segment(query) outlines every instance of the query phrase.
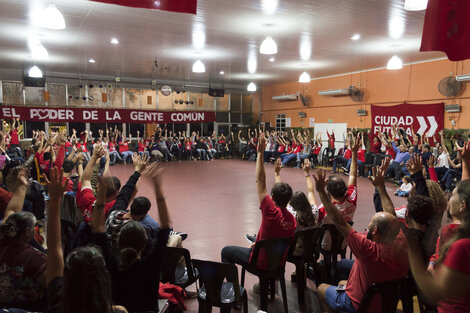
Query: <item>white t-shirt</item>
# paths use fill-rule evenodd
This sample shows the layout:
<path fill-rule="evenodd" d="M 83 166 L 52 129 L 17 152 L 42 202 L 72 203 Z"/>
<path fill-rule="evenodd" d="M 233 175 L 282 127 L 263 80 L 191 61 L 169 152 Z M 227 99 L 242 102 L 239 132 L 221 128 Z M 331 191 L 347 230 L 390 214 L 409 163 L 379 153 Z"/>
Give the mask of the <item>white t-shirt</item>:
<path fill-rule="evenodd" d="M 444 167 L 449 168 L 448 155 L 448 153 L 443 152 L 439 155 L 437 165 L 436 167 Z"/>
<path fill-rule="evenodd" d="M 405 191 L 411 191 L 412 187 L 413 187 L 411 183 L 402 183 L 401 187 L 400 185 L 400 190 Z"/>

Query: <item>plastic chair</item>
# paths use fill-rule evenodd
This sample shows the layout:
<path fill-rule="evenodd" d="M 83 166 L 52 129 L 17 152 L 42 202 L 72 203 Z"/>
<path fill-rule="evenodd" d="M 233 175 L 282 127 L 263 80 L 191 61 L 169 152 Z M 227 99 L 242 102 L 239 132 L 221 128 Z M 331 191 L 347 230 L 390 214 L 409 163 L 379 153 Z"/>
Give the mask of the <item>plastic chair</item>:
<path fill-rule="evenodd" d="M 242 287 L 244 286 L 245 270 L 259 277 L 260 285 L 260 290 L 261 310 L 268 312 L 268 287 L 270 290 L 271 299 L 274 299 L 275 293 L 275 280 L 279 277 L 280 282 L 284 307 L 284 312 L 288 313 L 286 290 L 285 280 L 284 276 L 285 270 L 285 264 L 284 260 L 290 244 L 293 238 L 292 237 L 278 238 L 257 241 L 254 246 L 250 260 L 249 267 L 242 267 L 241 282 Z M 260 251 L 264 251 L 268 265 L 267 269 L 258 269 L 257 267 Z"/>
<path fill-rule="evenodd" d="M 381 310 L 378 312 L 385 313 L 395 313 L 399 301 L 400 285 L 405 278 L 397 280 L 383 283 L 374 283 L 369 286 L 358 308 L 357 313 L 367 313 L 370 305 L 375 295 L 381 295 Z"/>
<path fill-rule="evenodd" d="M 170 247 L 165 247 L 165 256 L 163 259 L 161 274 L 161 281 L 164 283 L 168 282 L 172 284 L 180 286 L 181 288 L 185 288 L 190 285 L 194 283 L 197 279 L 197 274 L 193 269 L 190 254 L 188 250 L 184 248 Z M 183 257 L 185 262 L 185 266 L 179 265 L 180 258 Z"/>
<path fill-rule="evenodd" d="M 318 250 L 323 256 L 324 260 L 324 264 L 327 282 L 333 285 L 336 285 L 338 281 L 337 268 L 338 256 L 341 256 L 342 260 L 346 258 L 346 247 L 342 248 L 343 244 L 344 238 L 338 230 L 334 224 L 324 224 L 320 227 L 322 228 L 321 234 L 321 238 L 318 245 Z M 329 232 L 331 239 L 331 243 L 330 250 L 326 250 L 322 248 L 322 242 L 326 232 Z M 355 223 L 351 222 L 347 222 L 352 226 Z M 349 256 L 352 257 L 352 255 Z"/>
<path fill-rule="evenodd" d="M 42 185 L 46 185 L 46 182 L 38 163 L 37 159 L 35 158 L 34 157 L 35 169 L 36 169 L 37 181 Z"/>
<path fill-rule="evenodd" d="M 199 304 L 199 313 L 212 312 L 212 306 L 220 307 L 221 312 L 230 312 L 232 307 L 236 304 L 243 303 L 243 313 L 248 313 L 248 304 L 247 293 L 245 289 L 239 285 L 238 274 L 237 267 L 233 264 L 208 261 L 194 259 L 192 261 L 195 268 L 199 273 L 199 283 L 200 287 L 197 290 L 197 297 Z"/>
<path fill-rule="evenodd" d="M 321 238 L 322 232 L 322 227 L 316 227 L 307 229 L 296 232 L 294 242 L 290 247 L 287 261 L 296 265 L 296 281 L 298 297 L 298 304 L 304 304 L 305 300 L 304 292 L 306 288 L 306 273 L 305 266 L 306 264 L 308 269 L 310 265 L 314 268 L 317 266 L 317 262 L 319 255 L 315 250 Z M 303 242 L 303 254 L 295 257 L 294 252 L 297 243 L 300 238 Z"/>

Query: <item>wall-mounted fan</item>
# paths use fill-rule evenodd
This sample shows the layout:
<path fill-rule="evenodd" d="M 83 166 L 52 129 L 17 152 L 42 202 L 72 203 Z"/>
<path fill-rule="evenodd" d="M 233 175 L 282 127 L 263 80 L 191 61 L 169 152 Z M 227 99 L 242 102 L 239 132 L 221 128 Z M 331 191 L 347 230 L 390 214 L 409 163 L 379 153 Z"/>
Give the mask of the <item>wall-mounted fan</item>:
<path fill-rule="evenodd" d="M 461 82 L 456 80 L 457 79 L 453 76 L 449 76 L 444 78 L 439 82 L 438 89 L 441 94 L 447 97 L 453 97 L 457 95 L 462 89 L 462 84 Z"/>
<path fill-rule="evenodd" d="M 364 92 L 362 90 L 355 86 L 350 86 L 349 89 L 349 95 L 351 99 L 355 102 L 359 102 L 363 101 L 364 96 Z"/>

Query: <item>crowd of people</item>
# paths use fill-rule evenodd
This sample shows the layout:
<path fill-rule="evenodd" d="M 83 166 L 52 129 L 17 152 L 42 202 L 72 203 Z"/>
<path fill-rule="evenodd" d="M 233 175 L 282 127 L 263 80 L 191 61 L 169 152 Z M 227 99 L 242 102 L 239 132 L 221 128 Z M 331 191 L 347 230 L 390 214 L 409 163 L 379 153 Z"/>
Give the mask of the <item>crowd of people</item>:
<path fill-rule="evenodd" d="M 322 281 L 316 289 L 324 310 L 330 312 L 356 312 L 370 284 L 397 280 L 411 275 L 426 304 L 440 312 L 470 312 L 470 268 L 465 264 L 470 255 L 470 141 L 456 141 L 448 148 L 441 131 L 439 140 L 414 134 L 409 138 L 404 130 L 394 125 L 390 133 L 373 134 L 352 129 L 343 135 L 344 146 L 336 151 L 335 131 L 327 132 L 328 141 L 322 153 L 321 133 L 312 134 L 309 130 L 275 131 L 256 129 L 227 136 L 223 134 L 204 137 L 195 132 L 189 136 L 184 132 L 173 133 L 160 127 L 151 138 L 127 136 L 116 128 L 100 130 L 97 134 L 72 130 L 71 137 L 62 132 L 34 131 L 30 148 L 20 149 L 18 119 L 9 124 L 9 132 L 0 132 L 0 166 L 1 170 L 0 208 L 0 307 L 46 312 L 80 313 L 139 312 L 157 312 L 161 269 L 165 256 L 165 246 L 180 247 L 187 234 L 172 230 L 163 186 L 160 162 L 233 158 L 256 161 L 255 176 L 262 220 L 257 236 L 246 236 L 253 242 L 249 247 L 227 246 L 221 250 L 221 261 L 248 266 L 256 241 L 294 236 L 297 231 L 330 224 L 335 226 L 354 255 L 354 260 L 345 259 L 338 261 L 342 289 Z M 368 177 L 375 193 L 369 197 L 376 211 L 364 233 L 353 228 L 358 196 L 357 180 L 360 174 Z M 295 191 L 281 178 L 282 168 L 292 165 L 299 168 L 299 179 L 305 180 L 307 192 Z M 153 208 L 148 197 L 135 197 L 141 176 L 147 176 L 152 183 L 157 207 Z M 133 171 L 122 186 L 120 178 L 110 175 L 109 167 L 120 162 L 132 163 Z M 406 206 L 395 207 L 386 187 L 386 179 L 400 184 L 396 194 L 408 197 Z M 268 193 L 265 163 L 273 163 L 275 183 Z M 323 158 L 332 168 L 332 174 L 327 176 L 325 169 L 312 170 Z M 319 244 L 324 251 L 331 248 L 331 235 L 327 231 Z M 295 243 L 294 256 L 304 252 L 302 240 Z M 267 267 L 266 255 L 261 254 L 257 267 L 262 269 Z M 452 221 L 440 230 L 443 213 Z M 151 209 L 158 210 L 158 222 L 148 214 Z M 379 312 L 379 302 L 373 301 L 370 311 Z M 342 168 L 348 179 L 336 174 L 338 168 Z M 46 232 L 43 222 L 47 214 Z"/>

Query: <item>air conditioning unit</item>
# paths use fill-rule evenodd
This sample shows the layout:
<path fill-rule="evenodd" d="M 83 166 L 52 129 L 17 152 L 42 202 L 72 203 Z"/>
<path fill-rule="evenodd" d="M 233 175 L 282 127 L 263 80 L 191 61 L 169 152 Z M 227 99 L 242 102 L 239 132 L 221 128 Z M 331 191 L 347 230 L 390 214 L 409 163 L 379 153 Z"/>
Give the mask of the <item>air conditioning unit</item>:
<path fill-rule="evenodd" d="M 446 105 L 445 107 L 445 111 L 449 113 L 457 113 L 461 112 L 461 108 L 459 104 L 453 104 L 451 105 Z"/>
<path fill-rule="evenodd" d="M 467 75 L 460 75 L 456 76 L 456 79 L 457 81 L 466 82 L 470 81 L 470 74 L 465 74 Z"/>
<path fill-rule="evenodd" d="M 297 94 L 291 94 L 287 95 L 277 96 L 272 97 L 273 100 L 280 101 L 293 101 L 298 100 L 299 96 L 299 93 L 295 93 Z"/>
<path fill-rule="evenodd" d="M 350 94 L 350 89 L 348 88 L 342 88 L 344 89 L 327 90 L 319 91 L 318 94 L 324 96 L 346 96 Z"/>
<path fill-rule="evenodd" d="M 357 109 L 357 115 L 360 116 L 366 116 L 367 114 L 367 110 L 363 109 Z"/>
<path fill-rule="evenodd" d="M 306 118 L 306 113 L 304 112 L 298 112 L 298 116 L 301 118 Z"/>

